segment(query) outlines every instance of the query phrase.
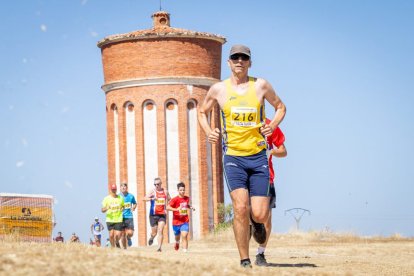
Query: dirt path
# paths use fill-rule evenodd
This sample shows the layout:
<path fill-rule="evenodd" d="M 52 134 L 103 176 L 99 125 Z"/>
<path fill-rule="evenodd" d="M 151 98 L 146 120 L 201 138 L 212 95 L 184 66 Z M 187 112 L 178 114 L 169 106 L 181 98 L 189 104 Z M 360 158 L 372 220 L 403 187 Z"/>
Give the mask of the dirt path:
<path fill-rule="evenodd" d="M 202 241 L 190 242 L 190 249 L 188 253 L 174 251 L 171 244 L 164 245 L 162 253 L 156 252 L 156 247 L 131 248 L 127 250 L 91 247 L 83 244 L 35 244 L 11 242 L 0 242 L 0 275 L 61 275 L 65 274 L 78 275 L 109 275 L 113 274 L 146 275 L 238 275 L 243 274 L 266 275 L 414 275 L 414 239 L 406 239 L 399 237 L 369 239 L 346 235 L 307 233 L 283 235 L 273 235 L 266 254 L 270 267 L 255 267 L 249 270 L 240 268 L 238 264 L 238 254 L 231 231 L 217 235 L 212 235 Z M 252 241 L 250 257 L 254 260 L 256 246 Z"/>

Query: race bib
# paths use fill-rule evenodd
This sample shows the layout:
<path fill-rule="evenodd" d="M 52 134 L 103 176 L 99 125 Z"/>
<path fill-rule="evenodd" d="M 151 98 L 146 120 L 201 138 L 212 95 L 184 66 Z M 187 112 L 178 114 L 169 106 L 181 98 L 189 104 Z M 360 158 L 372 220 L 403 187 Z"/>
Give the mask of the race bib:
<path fill-rule="evenodd" d="M 127 203 L 125 203 L 124 206 L 125 209 L 131 209 L 131 203 L 129 202 Z"/>
<path fill-rule="evenodd" d="M 120 209 L 120 205 L 117 203 L 112 203 L 109 208 L 111 211 L 116 211 Z"/>
<path fill-rule="evenodd" d="M 257 114 L 257 109 L 253 107 L 233 107 L 235 106 L 231 107 L 231 121 L 232 125 L 246 127 L 256 126 Z"/>
<path fill-rule="evenodd" d="M 165 198 L 156 198 L 155 203 L 155 205 L 165 205 Z"/>
<path fill-rule="evenodd" d="M 188 209 L 186 208 L 181 209 L 179 210 L 179 214 L 185 216 L 183 215 L 188 215 Z"/>
<path fill-rule="evenodd" d="M 188 215 L 187 203 L 186 205 L 186 203 L 182 203 L 181 205 L 181 209 L 179 210 L 179 214 L 183 216 Z"/>

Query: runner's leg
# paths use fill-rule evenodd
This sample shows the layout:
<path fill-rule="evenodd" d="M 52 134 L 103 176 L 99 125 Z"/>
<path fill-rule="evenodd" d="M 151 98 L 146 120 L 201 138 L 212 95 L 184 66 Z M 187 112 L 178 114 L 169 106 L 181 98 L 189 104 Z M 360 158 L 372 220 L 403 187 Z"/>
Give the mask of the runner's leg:
<path fill-rule="evenodd" d="M 253 220 L 257 223 L 264 223 L 268 221 L 269 213 L 269 203 L 270 197 L 266 196 L 252 196 L 250 200 L 251 204 L 251 211 Z"/>
<path fill-rule="evenodd" d="M 122 246 L 125 250 L 127 247 L 126 232 L 126 231 L 125 227 L 121 232 L 121 236 L 120 237 Z"/>
<path fill-rule="evenodd" d="M 119 243 L 122 235 L 122 231 L 120 230 L 113 230 L 114 232 L 114 236 L 115 244 Z"/>
<path fill-rule="evenodd" d="M 186 250 L 188 249 L 188 232 L 184 231 L 182 231 L 181 234 L 182 248 Z"/>
<path fill-rule="evenodd" d="M 109 235 L 111 246 L 111 248 L 115 248 L 116 247 L 115 236 L 115 230 L 113 229 L 111 230 L 109 230 Z"/>
<path fill-rule="evenodd" d="M 133 233 L 134 235 L 134 230 L 132 229 L 126 229 L 126 231 L 127 237 L 126 235 L 127 241 L 132 239 Z M 129 243 L 128 246 L 130 246 Z"/>
<path fill-rule="evenodd" d="M 249 258 L 249 215 L 250 211 L 249 204 L 249 197 L 248 190 L 242 188 L 238 188 L 240 189 L 233 190 L 230 194 L 233 204 L 234 215 L 233 228 L 234 233 L 236 242 L 241 260 Z"/>
<path fill-rule="evenodd" d="M 158 224 L 153 227 L 151 227 L 151 237 L 154 238 L 158 235 L 157 234 Z"/>
<path fill-rule="evenodd" d="M 161 248 L 163 241 L 163 231 L 165 224 L 165 222 L 164 221 L 160 221 L 159 220 L 157 233 L 158 237 L 158 247 Z"/>
<path fill-rule="evenodd" d="M 260 244 L 260 246 L 265 248 L 268 242 L 272 228 L 272 216 L 271 211 L 270 211 L 268 219 L 264 225 L 265 225 L 266 233 L 266 242 L 262 244 Z"/>

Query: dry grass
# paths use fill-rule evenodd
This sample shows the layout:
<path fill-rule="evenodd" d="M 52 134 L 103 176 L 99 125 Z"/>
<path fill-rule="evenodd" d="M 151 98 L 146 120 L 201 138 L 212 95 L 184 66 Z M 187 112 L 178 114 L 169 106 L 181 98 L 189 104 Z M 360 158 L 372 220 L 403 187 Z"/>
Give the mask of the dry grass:
<path fill-rule="evenodd" d="M 234 241 L 232 231 L 226 231 L 215 235 L 213 234 L 200 241 L 190 241 L 190 253 L 175 252 L 170 244 L 165 245 L 162 253 L 155 252 L 155 247 L 132 248 L 128 250 L 97 248 L 81 244 L 62 244 L 58 243 L 46 244 L 27 243 L 19 242 L 14 239 L 0 242 L 0 275 L 107 275 L 114 274 L 118 275 L 127 274 L 132 275 L 236 275 L 242 274 L 267 275 L 414 275 L 414 239 L 402 237 L 398 235 L 390 237 L 360 237 L 353 234 L 339 234 L 323 232 L 294 232 L 287 234 L 276 234 L 272 235 L 266 254 L 270 267 L 255 267 L 251 270 L 241 269 L 238 264 L 238 254 Z M 254 259 L 256 245 L 252 241 L 251 246 L 251 257 Z"/>

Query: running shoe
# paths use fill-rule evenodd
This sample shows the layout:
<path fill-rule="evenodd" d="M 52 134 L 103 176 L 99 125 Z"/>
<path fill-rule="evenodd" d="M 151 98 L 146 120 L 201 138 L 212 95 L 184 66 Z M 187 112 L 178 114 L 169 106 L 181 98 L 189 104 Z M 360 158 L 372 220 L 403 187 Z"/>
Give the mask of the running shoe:
<path fill-rule="evenodd" d="M 157 252 L 162 252 L 161 248 L 158 248 Z"/>
<path fill-rule="evenodd" d="M 150 237 L 149 242 L 148 240 L 148 244 L 150 247 L 153 243 L 154 237 Z"/>
<path fill-rule="evenodd" d="M 256 257 L 255 264 L 258 266 L 268 266 L 268 264 L 264 255 L 264 253 L 260 253 L 262 254 L 257 254 Z"/>
<path fill-rule="evenodd" d="M 250 260 L 245 260 L 241 262 L 240 265 L 241 267 L 246 268 L 252 268 L 252 265 Z"/>
<path fill-rule="evenodd" d="M 127 238 L 128 247 L 131 247 L 132 246 L 132 242 L 131 238 Z"/>
<path fill-rule="evenodd" d="M 179 250 L 179 243 L 175 243 L 174 249 L 177 251 Z"/>
<path fill-rule="evenodd" d="M 251 219 L 253 234 L 252 232 L 253 237 L 258 244 L 263 244 L 266 240 L 266 232 L 265 227 L 263 223 L 256 223 L 250 216 L 250 221 Z"/>

